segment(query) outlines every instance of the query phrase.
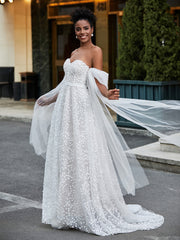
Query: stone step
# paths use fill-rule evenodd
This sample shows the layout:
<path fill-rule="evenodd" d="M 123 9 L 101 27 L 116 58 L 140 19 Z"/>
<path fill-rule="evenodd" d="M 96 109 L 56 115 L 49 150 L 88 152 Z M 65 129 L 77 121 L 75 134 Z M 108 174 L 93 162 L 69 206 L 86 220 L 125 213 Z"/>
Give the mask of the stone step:
<path fill-rule="evenodd" d="M 160 150 L 164 152 L 169 152 L 180 153 L 180 147 L 176 146 L 172 144 L 168 143 L 168 141 L 162 138 L 161 137 L 159 141 L 160 143 Z M 177 133 L 172 135 L 170 136 L 177 139 L 180 139 L 180 133 Z"/>
<path fill-rule="evenodd" d="M 167 152 L 161 151 L 160 144 L 160 142 L 156 142 L 151 144 L 132 149 L 131 150 L 135 155 L 140 162 L 143 167 L 147 167 L 176 173 L 180 173 L 180 153 L 176 152 Z"/>

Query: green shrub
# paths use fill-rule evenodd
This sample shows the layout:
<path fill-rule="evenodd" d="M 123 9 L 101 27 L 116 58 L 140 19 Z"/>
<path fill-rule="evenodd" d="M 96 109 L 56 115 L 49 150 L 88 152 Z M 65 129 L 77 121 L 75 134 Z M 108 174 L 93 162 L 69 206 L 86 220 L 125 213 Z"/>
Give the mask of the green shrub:
<path fill-rule="evenodd" d="M 173 17 L 169 12 L 169 8 L 165 0 L 127 0 L 122 20 L 122 27 L 120 27 L 120 41 L 118 50 L 117 69 L 116 73 L 118 78 L 122 79 L 156 81 L 161 81 L 180 80 L 180 32 L 173 19 Z"/>
<path fill-rule="evenodd" d="M 117 77 L 123 79 L 134 79 L 138 80 L 144 79 L 145 75 L 145 72 L 142 60 L 143 60 L 144 51 L 143 32 L 143 0 L 130 0 L 126 2 L 123 14 L 122 23 L 122 28 L 120 25 L 120 42 L 118 51 L 117 68 Z"/>
<path fill-rule="evenodd" d="M 179 30 L 174 21 L 172 16 L 169 12 L 169 8 L 165 0 L 144 0 L 144 41 L 145 47 L 144 62 L 144 66 L 146 70 L 146 76 L 145 80 L 150 81 L 161 81 L 180 80 L 180 59 Z"/>

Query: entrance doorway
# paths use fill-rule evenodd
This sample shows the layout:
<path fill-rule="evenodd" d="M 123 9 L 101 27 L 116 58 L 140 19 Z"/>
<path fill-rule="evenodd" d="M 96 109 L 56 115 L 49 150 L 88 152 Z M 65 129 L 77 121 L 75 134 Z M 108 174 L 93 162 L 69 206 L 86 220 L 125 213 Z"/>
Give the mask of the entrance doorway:
<path fill-rule="evenodd" d="M 96 19 L 96 25 L 94 31 L 93 43 L 96 44 L 103 49 L 103 70 L 109 72 L 109 87 L 112 88 L 113 86 L 113 80 L 116 75 L 116 60 L 118 56 L 118 43 L 120 39 L 118 28 L 121 23 L 122 13 L 121 9 L 123 3 L 124 4 L 125 0 L 120 1 L 122 4 L 119 3 L 119 0 L 102 1 L 88 0 L 71 0 L 73 1 L 66 0 L 62 0 L 61 2 L 48 4 L 48 18 L 51 22 L 52 30 L 52 88 L 56 87 L 58 83 L 62 80 L 63 76 L 63 64 L 66 58 L 69 58 L 72 51 L 79 47 L 79 41 L 75 37 L 72 21 L 71 23 L 70 18 L 70 13 L 78 7 L 86 7 L 95 13 Z"/>

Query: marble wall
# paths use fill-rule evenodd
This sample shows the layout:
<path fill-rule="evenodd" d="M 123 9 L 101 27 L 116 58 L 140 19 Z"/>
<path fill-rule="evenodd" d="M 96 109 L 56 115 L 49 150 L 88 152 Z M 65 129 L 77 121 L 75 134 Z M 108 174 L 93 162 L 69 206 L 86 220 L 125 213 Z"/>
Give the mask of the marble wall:
<path fill-rule="evenodd" d="M 52 77 L 52 70 L 51 43 L 51 28 L 50 21 L 48 21 L 47 16 L 47 8 L 48 0 L 32 0 L 31 4 L 32 36 L 32 42 L 33 64 L 33 71 L 39 74 L 39 95 L 43 94 L 51 89 Z"/>
<path fill-rule="evenodd" d="M 103 70 L 109 72 L 108 66 L 109 68 L 108 59 L 108 21 L 108 0 L 104 0 L 103 2 L 99 1 L 95 1 L 95 6 L 96 24 L 96 45 L 100 47 L 102 47 L 101 48 L 103 52 Z"/>
<path fill-rule="evenodd" d="M 0 5 L 0 23 L 1 21 L 0 28 L 0 67 L 14 67 L 15 71 L 14 72 L 14 82 L 21 82 L 20 72 L 32 72 L 32 41 L 31 34 L 32 36 L 31 29 L 31 15 L 30 0 L 17 0 L 12 3 L 5 3 L 4 5 Z"/>
<path fill-rule="evenodd" d="M 14 59 L 14 6 L 11 4 L 7 4 L 5 5 L 0 5 L 0 48 L 0 67 L 14 67 L 15 62 Z"/>

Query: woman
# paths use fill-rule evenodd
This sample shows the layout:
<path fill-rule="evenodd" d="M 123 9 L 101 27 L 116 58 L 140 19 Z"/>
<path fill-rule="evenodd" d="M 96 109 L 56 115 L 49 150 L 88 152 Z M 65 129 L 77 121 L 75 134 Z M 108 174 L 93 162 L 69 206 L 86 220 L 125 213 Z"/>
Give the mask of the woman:
<path fill-rule="evenodd" d="M 41 97 L 37 101 L 33 118 L 31 130 L 30 141 L 33 145 L 37 154 L 46 154 L 46 159 L 43 192 L 42 215 L 42 222 L 48 224 L 55 228 L 61 229 L 68 228 L 75 228 L 89 233 L 93 233 L 102 236 L 120 233 L 132 232 L 138 230 L 147 230 L 156 228 L 162 225 L 164 220 L 162 216 L 146 210 L 139 205 L 127 205 L 124 201 L 122 192 L 127 193 L 135 194 L 135 188 L 141 187 L 147 185 L 148 181 L 143 170 L 133 155 L 129 150 L 123 138 L 116 127 L 104 103 L 110 104 L 113 103 L 116 109 L 119 96 L 119 89 L 107 90 L 107 82 L 108 74 L 102 71 L 103 58 L 101 49 L 93 44 L 91 40 L 94 30 L 93 26 L 95 18 L 92 12 L 87 9 L 82 8 L 76 10 L 72 15 L 72 20 L 74 24 L 76 37 L 80 42 L 80 47 L 71 53 L 71 57 L 65 61 L 64 66 L 65 76 L 62 82 L 55 89 Z"/>

